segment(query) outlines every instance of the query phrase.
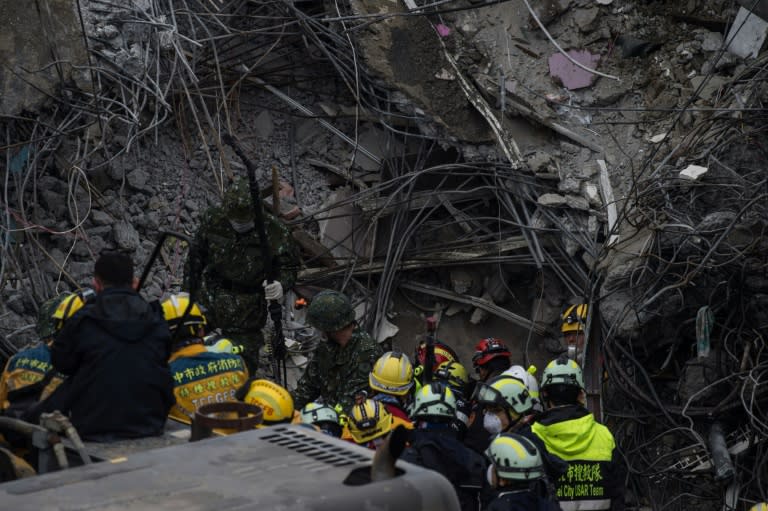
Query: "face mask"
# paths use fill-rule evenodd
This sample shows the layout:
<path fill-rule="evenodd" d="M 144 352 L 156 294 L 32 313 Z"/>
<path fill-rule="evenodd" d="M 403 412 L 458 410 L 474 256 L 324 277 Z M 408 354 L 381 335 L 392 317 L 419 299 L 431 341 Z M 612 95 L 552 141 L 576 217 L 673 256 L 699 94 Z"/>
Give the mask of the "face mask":
<path fill-rule="evenodd" d="M 488 483 L 491 487 L 494 487 L 493 476 L 493 465 L 489 465 L 487 468 L 486 475 L 486 479 Z"/>
<path fill-rule="evenodd" d="M 485 412 L 483 419 L 483 425 L 486 431 L 492 434 L 499 434 L 502 430 L 502 424 L 500 418 L 495 414 Z"/>

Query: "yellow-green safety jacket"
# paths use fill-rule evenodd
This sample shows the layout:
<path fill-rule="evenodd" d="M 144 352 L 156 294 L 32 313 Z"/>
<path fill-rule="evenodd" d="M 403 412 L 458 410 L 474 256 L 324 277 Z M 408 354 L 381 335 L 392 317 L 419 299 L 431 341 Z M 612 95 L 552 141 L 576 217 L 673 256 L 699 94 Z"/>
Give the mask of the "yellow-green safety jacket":
<path fill-rule="evenodd" d="M 548 452 L 557 456 L 568 462 L 568 470 L 556 482 L 556 495 L 563 511 L 598 510 L 620 511 L 624 509 L 624 470 L 617 457 L 614 437 L 606 427 L 596 422 L 593 415 L 580 405 L 559 406 L 549 410 L 539 416 L 536 423 L 532 425 L 532 431 L 543 441 Z"/>

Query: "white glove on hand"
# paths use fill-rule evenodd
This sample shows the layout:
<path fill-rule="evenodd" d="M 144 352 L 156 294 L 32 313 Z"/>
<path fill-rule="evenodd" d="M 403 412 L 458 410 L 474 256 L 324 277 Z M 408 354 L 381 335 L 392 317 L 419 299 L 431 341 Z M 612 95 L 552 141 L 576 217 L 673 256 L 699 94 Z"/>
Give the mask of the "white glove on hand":
<path fill-rule="evenodd" d="M 276 301 L 280 302 L 283 298 L 283 290 L 282 286 L 280 282 L 276 280 L 269 284 L 265 279 L 262 284 L 264 288 L 264 296 L 267 301 Z"/>

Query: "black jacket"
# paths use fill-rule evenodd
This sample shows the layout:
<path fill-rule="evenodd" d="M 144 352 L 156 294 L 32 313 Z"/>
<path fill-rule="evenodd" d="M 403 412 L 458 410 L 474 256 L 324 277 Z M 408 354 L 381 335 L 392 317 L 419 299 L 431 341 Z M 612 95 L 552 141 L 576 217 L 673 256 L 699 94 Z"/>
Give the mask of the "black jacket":
<path fill-rule="evenodd" d="M 528 491 L 508 492 L 501 491 L 498 495 L 488 506 L 484 508 L 484 511 L 560 511 L 560 507 L 557 501 L 544 495 L 539 495 L 543 492 Z"/>
<path fill-rule="evenodd" d="M 167 362 L 170 355 L 170 333 L 158 302 L 148 303 L 131 289 L 110 288 L 99 293 L 95 301 L 85 306 L 67 321 L 51 346 L 52 365 L 60 372 L 70 377 L 42 404 L 40 412 L 57 409 L 70 416 L 70 420 L 84 439 L 106 441 L 121 438 L 134 438 L 161 434 L 170 408 L 174 401 L 172 380 Z"/>
<path fill-rule="evenodd" d="M 456 490 L 460 503 L 462 511 L 478 510 L 479 506 L 479 494 L 484 484 L 487 463 L 483 457 L 463 445 L 460 441 L 455 438 L 456 432 L 450 426 L 444 430 L 412 430 L 410 446 L 403 452 L 401 458 L 407 461 L 438 472 L 447 478 L 453 485 Z"/>

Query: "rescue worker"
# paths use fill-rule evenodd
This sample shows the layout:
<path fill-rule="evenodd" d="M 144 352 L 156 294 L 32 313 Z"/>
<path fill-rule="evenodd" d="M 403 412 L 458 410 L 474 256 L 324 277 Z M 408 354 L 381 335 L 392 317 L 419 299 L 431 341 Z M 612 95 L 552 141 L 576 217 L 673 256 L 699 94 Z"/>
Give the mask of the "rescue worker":
<path fill-rule="evenodd" d="M 438 472 L 444 476 L 452 483 L 459 499 L 461 509 L 465 511 L 480 509 L 478 495 L 482 488 L 486 464 L 482 456 L 466 447 L 458 440 L 456 431 L 452 426 L 456 411 L 456 402 L 453 392 L 449 387 L 438 382 L 433 382 L 417 390 L 411 410 L 411 417 L 417 428 L 411 432 L 410 445 L 400 457 L 404 460 Z"/>
<path fill-rule="evenodd" d="M 406 409 L 409 402 L 410 392 L 414 385 L 413 376 L 413 368 L 407 356 L 398 351 L 390 351 L 381 356 L 374 365 L 369 377 L 369 386 L 372 392 L 370 397 L 384 404 L 387 409 L 392 415 L 400 418 L 405 421 L 410 429 L 412 425 Z"/>
<path fill-rule="evenodd" d="M 386 436 L 393 427 L 393 416 L 388 412 L 383 404 L 371 399 L 367 399 L 362 402 L 353 406 L 348 416 L 347 429 L 348 427 L 348 434 L 342 434 L 342 438 L 368 448 L 374 450 L 384 442 Z"/>
<path fill-rule="evenodd" d="M 581 364 L 583 360 L 585 340 L 585 336 L 588 308 L 588 304 L 575 304 L 569 306 L 562 315 L 562 323 L 561 330 L 567 350 L 568 357 L 576 361 Z"/>
<path fill-rule="evenodd" d="M 542 458 L 536 445 L 525 437 L 510 433 L 503 433 L 494 439 L 485 453 L 491 464 L 488 470 L 488 483 L 498 491 L 494 500 L 483 509 L 489 511 L 558 511 L 560 508 L 550 491 L 547 482 Z"/>
<path fill-rule="evenodd" d="M 534 376 L 537 370 L 536 366 L 532 365 L 527 370 L 519 365 L 514 365 L 502 373 L 516 378 L 525 384 L 528 390 L 532 404 L 533 410 L 538 413 L 543 411 L 543 405 L 541 402 L 538 382 Z"/>
<path fill-rule="evenodd" d="M 300 419 L 294 407 L 294 402 L 289 392 L 283 387 L 267 379 L 252 379 L 239 389 L 237 395 L 238 399 L 246 403 L 259 406 L 263 411 L 263 421 L 257 428 L 283 424 L 298 423 Z"/>
<path fill-rule="evenodd" d="M 133 276 L 133 265 L 129 256 L 115 252 L 105 252 L 96 260 L 94 272 L 95 299 L 87 303 L 64 324 L 51 346 L 51 360 L 54 367 L 68 378 L 46 399 L 24 416 L 26 421 L 37 423 L 40 413 L 58 410 L 67 415 L 83 439 L 98 441 L 161 435 L 168 413 L 174 401 L 173 384 L 168 365 L 170 333 L 159 303 L 147 303 L 135 290 L 137 281 Z"/>
<path fill-rule="evenodd" d="M 568 470 L 568 464 L 556 456 L 547 452 L 543 443 L 532 431 L 531 426 L 536 416 L 528 387 L 521 380 L 504 373 L 485 383 L 479 383 L 474 398 L 483 410 L 483 426 L 489 434 L 488 443 L 497 435 L 501 433 L 515 433 L 525 437 L 534 443 L 542 456 L 547 474 L 553 482 Z"/>
<path fill-rule="evenodd" d="M 473 398 L 483 409 L 483 426 L 490 435 L 496 435 L 502 432 L 513 432 L 526 422 L 526 418 L 532 413 L 532 404 L 528 390 L 524 383 L 514 377 L 502 374 L 487 383 L 479 383 Z"/>
<path fill-rule="evenodd" d="M 338 413 L 331 406 L 317 402 L 311 402 L 304 406 L 300 413 L 301 423 L 313 425 L 320 431 L 330 436 L 341 438 L 342 427 L 339 421 Z"/>
<path fill-rule="evenodd" d="M 440 365 L 446 362 L 457 361 L 458 363 L 459 357 L 451 347 L 439 340 L 435 340 L 433 347 L 433 362 L 432 371 L 433 375 Z M 427 342 L 423 339 L 418 345 L 415 351 L 414 362 L 414 376 L 417 389 L 423 384 L 430 382 L 425 382 L 423 377 L 427 356 Z"/>
<path fill-rule="evenodd" d="M 10 358 L 0 379 L 0 406 L 4 415 L 19 418 L 32 406 L 48 397 L 63 381 L 64 376 L 53 369 L 51 362 L 50 346 L 56 333 L 63 327 L 64 322 L 82 307 L 88 299 L 95 296 L 93 290 L 87 288 L 75 293 L 67 293 L 50 299 L 43 303 L 38 311 L 37 328 L 39 342 L 28 348 L 20 351 Z"/>
<path fill-rule="evenodd" d="M 479 380 L 484 382 L 500 374 L 511 367 L 511 353 L 506 345 L 500 339 L 489 337 L 479 341 L 476 345 L 472 361 L 475 372 L 479 375 Z"/>
<path fill-rule="evenodd" d="M 355 395 L 368 388 L 368 379 L 374 363 L 383 353 L 382 348 L 365 332 L 359 328 L 355 320 L 355 314 L 348 297 L 340 292 L 327 290 L 319 293 L 313 298 L 307 310 L 307 320 L 310 325 L 322 333 L 327 340 L 320 343 L 314 353 L 314 357 L 299 380 L 293 393 L 294 401 L 297 407 L 302 407 L 312 401 L 322 398 L 324 402 L 339 406 L 344 410 L 348 410 L 355 401 Z"/>
<path fill-rule="evenodd" d="M 594 417 L 583 405 L 585 400 L 583 374 L 579 365 L 564 355 L 547 365 L 543 372 L 541 382 L 541 395 L 546 409 L 532 426 L 532 430 L 545 444 L 547 451 L 567 461 L 569 465 L 567 473 L 556 480 L 557 498 L 563 511 L 606 509 L 615 511 L 624 509 L 624 470 L 617 452 L 614 437 L 606 427 L 596 422 Z"/>
<path fill-rule="evenodd" d="M 476 345 L 472 361 L 474 369 L 479 378 L 479 383 L 486 382 L 510 368 L 511 364 L 510 358 L 511 354 L 504 342 L 496 338 L 489 337 L 480 340 Z M 468 430 L 464 440 L 466 445 L 482 455 L 490 443 L 490 438 L 483 425 L 482 406 L 473 401 L 470 414 Z"/>
<path fill-rule="evenodd" d="M 248 379 L 248 371 L 242 358 L 238 355 L 221 351 L 217 352 L 208 349 L 204 344 L 206 318 L 201 307 L 194 302 L 189 308 L 190 297 L 185 293 L 178 293 L 171 296 L 162 302 L 162 309 L 172 335 L 172 353 L 169 364 L 174 383 L 174 393 L 176 401 L 171 409 L 170 417 L 181 422 L 190 424 L 198 408 L 202 405 L 236 400 L 235 393 Z"/>
<path fill-rule="evenodd" d="M 457 433 L 457 438 L 463 441 L 466 434 L 469 423 L 469 416 L 471 412 L 471 401 L 469 398 L 469 377 L 467 372 L 463 365 L 456 361 L 446 361 L 441 363 L 434 375 L 434 380 L 440 382 L 449 387 L 453 392 L 456 402 L 456 408 L 455 419 L 451 422 Z"/>
<path fill-rule="evenodd" d="M 274 276 L 277 280 L 267 286 L 264 270 L 264 257 L 254 217 L 254 210 L 248 182 L 241 179 L 233 183 L 224 195 L 221 205 L 207 210 L 202 217 L 194 241 L 190 247 L 185 273 L 185 288 L 194 289 L 198 301 L 206 310 L 212 328 L 218 327 L 237 344 L 244 346 L 243 356 L 253 373 L 258 366 L 259 350 L 264 343 L 262 330 L 267 322 L 267 300 L 282 301 L 284 287 L 289 288 L 293 286 L 298 268 L 298 251 L 288 229 L 272 215 L 264 211 L 265 230 L 270 241 Z M 194 285 L 195 278 L 199 286 Z"/>

